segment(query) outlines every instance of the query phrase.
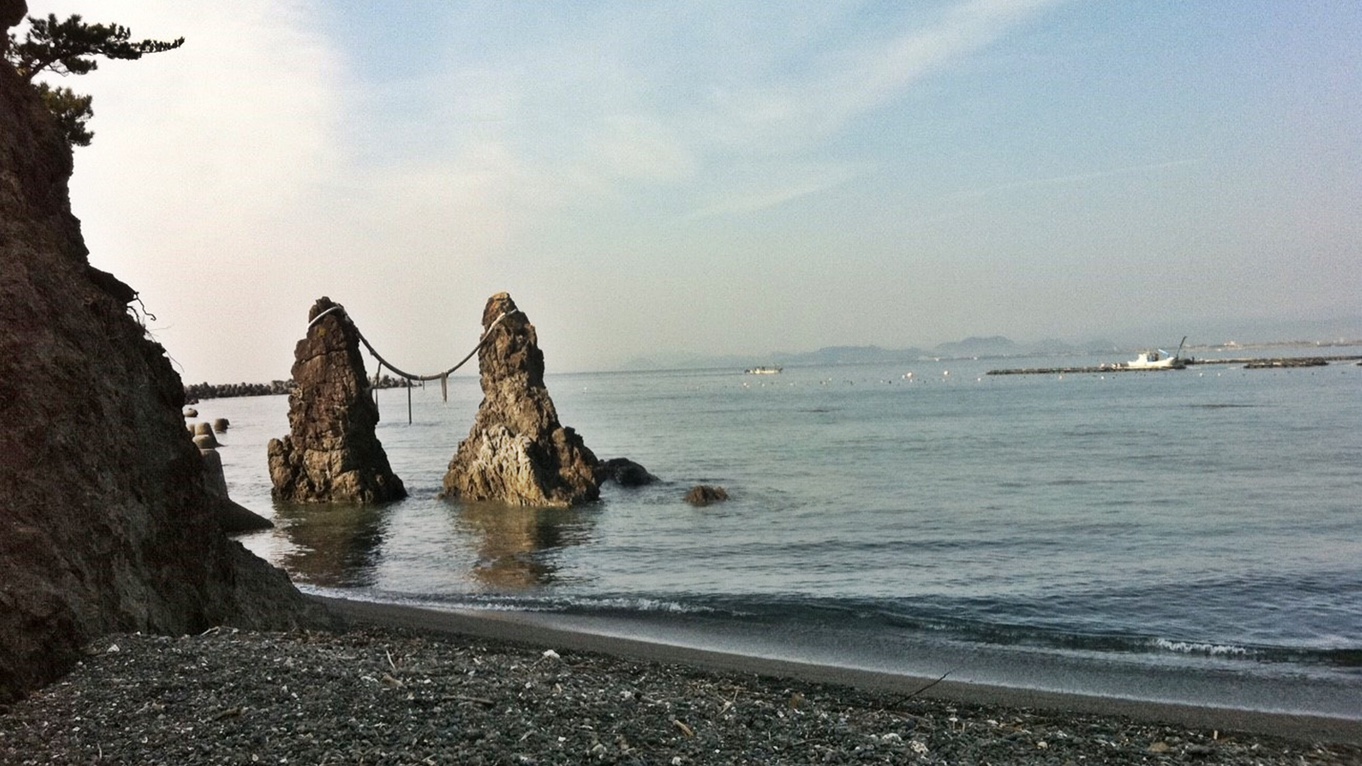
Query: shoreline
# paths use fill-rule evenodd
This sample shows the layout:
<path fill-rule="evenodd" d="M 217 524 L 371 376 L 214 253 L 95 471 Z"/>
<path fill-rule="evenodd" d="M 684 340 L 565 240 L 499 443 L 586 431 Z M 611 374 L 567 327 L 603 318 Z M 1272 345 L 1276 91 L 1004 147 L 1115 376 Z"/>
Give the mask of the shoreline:
<path fill-rule="evenodd" d="M 673 663 L 715 672 L 733 672 L 848 687 L 857 690 L 925 698 L 965 704 L 1100 716 L 1117 716 L 1143 722 L 1280 737 L 1303 742 L 1329 742 L 1362 745 L 1362 720 L 1283 712 L 1216 707 L 981 684 L 746 655 L 580 631 L 533 622 L 516 613 L 452 611 L 408 605 L 311 595 L 351 625 L 400 628 L 452 636 L 474 637 L 544 649 L 582 651 L 646 662 Z"/>
<path fill-rule="evenodd" d="M 16 766 L 95 763 L 254 764 L 607 764 L 693 766 L 741 764 L 1032 764 L 1036 765 L 1201 763 L 1225 766 L 1285 766 L 1362 764 L 1362 749 L 1351 732 L 1288 716 L 1259 716 L 1025 692 L 945 682 L 930 687 L 914 679 L 693 650 L 539 626 L 504 616 L 440 612 L 399 605 L 323 600 L 337 618 L 331 630 L 270 633 L 215 627 L 197 635 L 108 634 L 86 647 L 86 656 L 67 676 L 0 710 L 0 762 Z"/>

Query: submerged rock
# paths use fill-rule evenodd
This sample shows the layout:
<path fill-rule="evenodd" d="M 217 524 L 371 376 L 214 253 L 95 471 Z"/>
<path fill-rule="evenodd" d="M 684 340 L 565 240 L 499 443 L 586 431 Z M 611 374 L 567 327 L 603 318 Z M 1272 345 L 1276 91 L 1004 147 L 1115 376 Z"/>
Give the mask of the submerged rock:
<path fill-rule="evenodd" d="M 494 500 L 517 505 L 565 507 L 599 498 L 598 460 L 575 431 L 561 425 L 543 380 L 544 362 L 534 327 L 505 292 L 492 296 L 485 307 L 482 323 L 485 341 L 478 350 L 483 398 L 468 437 L 461 442 L 443 480 L 443 495 L 469 500 Z"/>
<path fill-rule="evenodd" d="M 386 453 L 374 432 L 380 416 L 371 394 L 359 348 L 359 333 L 342 307 L 323 296 L 310 308 L 307 335 L 296 344 L 292 376 L 296 385 L 290 396 L 290 435 L 269 441 L 267 451 L 274 498 L 297 503 L 376 503 L 406 497 L 404 483 L 392 472 Z"/>
<path fill-rule="evenodd" d="M 726 490 L 722 487 L 706 485 L 697 485 L 690 490 L 685 497 L 685 501 L 693 506 L 702 507 L 729 500 L 729 496 Z"/>

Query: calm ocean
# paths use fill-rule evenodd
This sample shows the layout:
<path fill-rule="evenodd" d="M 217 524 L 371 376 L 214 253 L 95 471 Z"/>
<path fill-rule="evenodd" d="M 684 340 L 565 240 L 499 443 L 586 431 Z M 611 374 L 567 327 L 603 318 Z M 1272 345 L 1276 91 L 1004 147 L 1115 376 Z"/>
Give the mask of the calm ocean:
<path fill-rule="evenodd" d="M 1159 373 L 985 376 L 990 368 L 1094 364 L 1107 359 L 933 360 L 899 367 L 855 366 L 793 368 L 765 377 L 727 370 L 548 375 L 547 383 L 563 423 L 575 428 L 599 457 L 632 457 L 664 480 L 641 490 L 606 486 L 601 502 L 569 511 L 454 504 L 436 498 L 446 465 L 472 422 L 480 397 L 476 377 L 452 379 L 448 404 L 437 387 L 414 390 L 410 425 L 404 389 L 380 391 L 380 438 L 412 497 L 394 505 L 364 509 L 276 507 L 271 503 L 264 444 L 288 431 L 286 397 L 210 400 L 199 405 L 201 419 L 230 418 L 221 451 L 233 499 L 276 520 L 277 529 L 243 538 L 248 547 L 284 568 L 305 588 L 334 595 L 453 608 L 511 610 L 567 627 L 758 655 L 959 680 L 1248 708 L 1362 718 L 1362 368 L 1350 363 L 1271 371 L 1212 365 Z M 733 499 L 710 508 L 692 508 L 681 499 L 698 482 L 724 486 Z"/>

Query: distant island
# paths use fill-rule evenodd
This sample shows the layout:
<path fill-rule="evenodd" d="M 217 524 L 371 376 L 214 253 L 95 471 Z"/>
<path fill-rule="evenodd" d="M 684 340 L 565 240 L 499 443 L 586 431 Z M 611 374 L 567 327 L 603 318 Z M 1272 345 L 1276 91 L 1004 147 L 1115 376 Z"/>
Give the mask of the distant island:
<path fill-rule="evenodd" d="M 908 364 L 926 359 L 984 358 L 1019 356 L 1042 356 L 1116 352 L 1121 349 L 1116 343 L 1102 339 L 1089 341 L 1076 345 L 1049 339 L 1030 344 L 1022 344 L 1002 336 L 970 337 L 960 341 L 939 344 L 930 350 L 914 347 L 890 349 L 875 345 L 859 346 L 831 346 L 808 352 L 780 352 L 754 358 L 729 355 L 678 354 L 630 360 L 624 368 L 634 370 L 663 369 L 691 369 L 733 367 L 745 369 L 757 364 L 774 367 L 880 364 Z"/>

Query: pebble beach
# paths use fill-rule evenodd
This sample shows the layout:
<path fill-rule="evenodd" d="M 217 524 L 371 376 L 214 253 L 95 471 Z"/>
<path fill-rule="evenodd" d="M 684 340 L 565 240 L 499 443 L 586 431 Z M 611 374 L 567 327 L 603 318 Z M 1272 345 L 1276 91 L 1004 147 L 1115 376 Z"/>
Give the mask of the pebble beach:
<path fill-rule="evenodd" d="M 623 656 L 552 645 L 552 635 L 516 641 L 353 619 L 335 632 L 254 633 L 219 627 L 195 636 L 112 635 L 90 646 L 85 660 L 67 677 L 0 711 L 0 764 L 828 764 L 901 763 L 942 764 L 1362 764 L 1362 747 L 1354 744 L 1198 727 L 1166 721 L 943 699 L 932 689 L 905 693 Z"/>

